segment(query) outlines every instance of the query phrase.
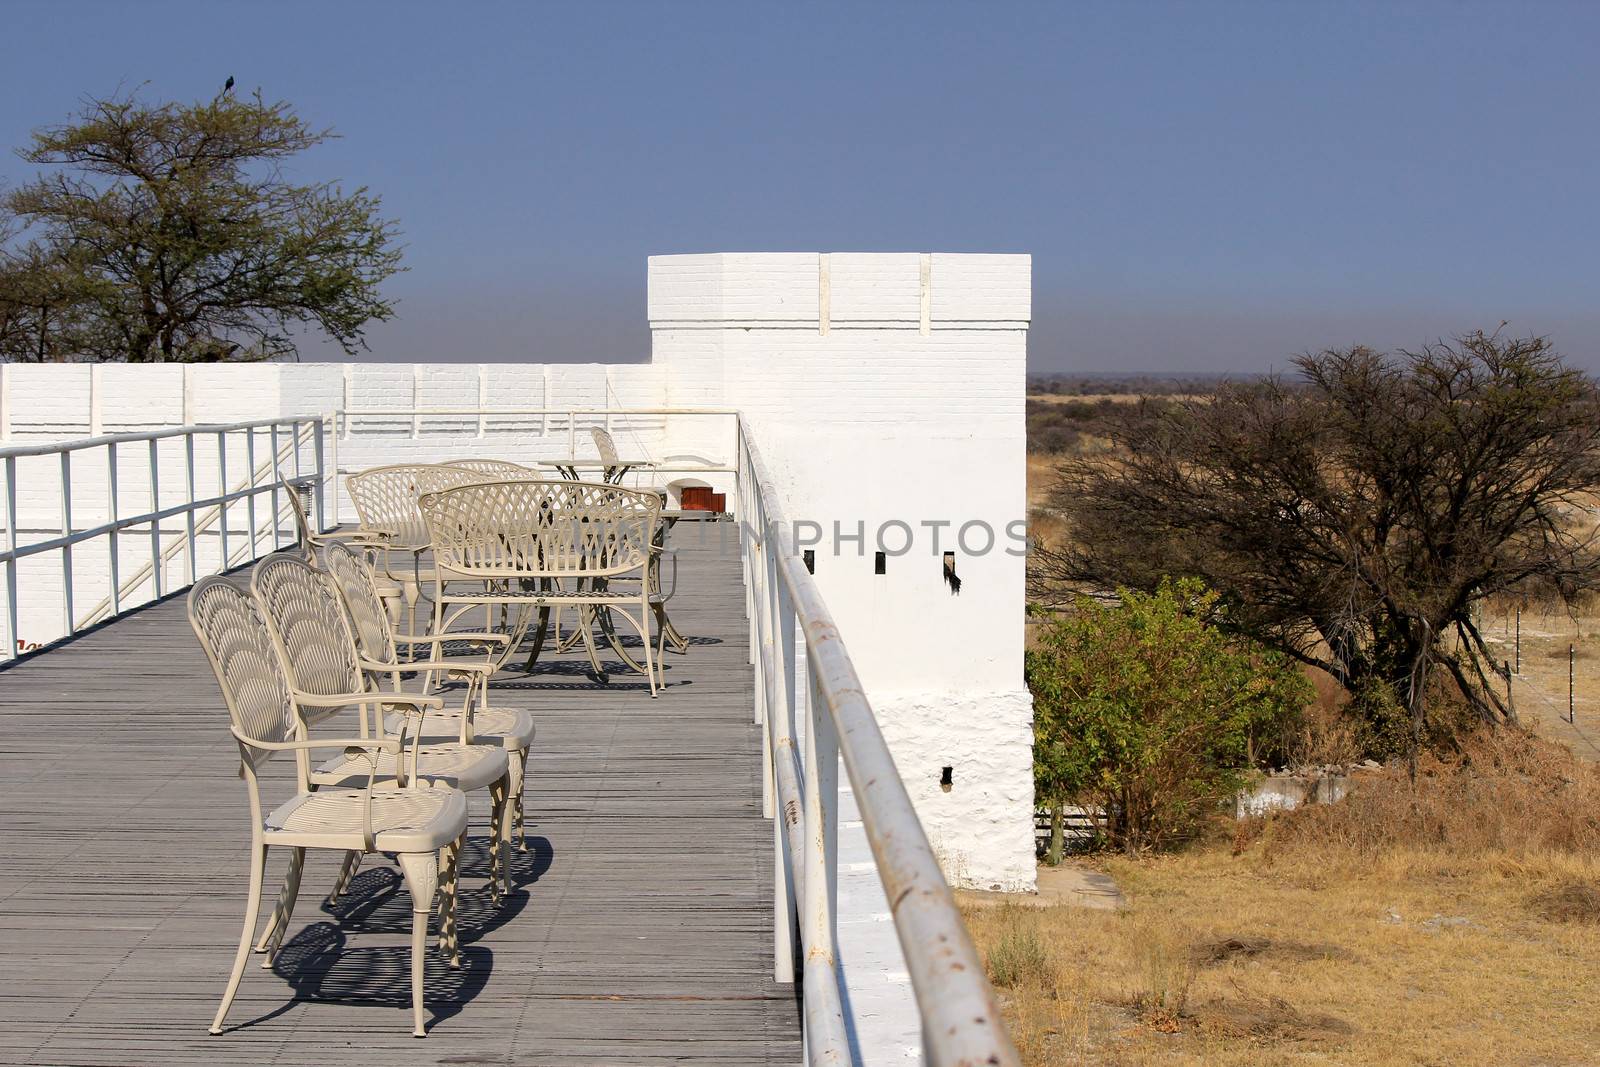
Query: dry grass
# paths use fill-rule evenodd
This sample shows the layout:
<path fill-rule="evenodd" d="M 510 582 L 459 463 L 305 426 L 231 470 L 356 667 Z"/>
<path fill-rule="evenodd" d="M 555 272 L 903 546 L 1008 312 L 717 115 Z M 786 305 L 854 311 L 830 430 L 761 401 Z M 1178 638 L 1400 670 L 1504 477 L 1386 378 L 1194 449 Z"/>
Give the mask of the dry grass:
<path fill-rule="evenodd" d="M 1265 866 L 1258 858 L 1213 850 L 1160 859 L 1110 861 L 1110 867 L 1129 892 L 1129 908 L 1115 913 L 1070 907 L 976 909 L 967 919 L 981 945 L 1023 941 L 1043 948 L 1043 960 L 1030 964 L 1038 980 L 1015 980 L 998 989 L 1026 1064 L 1203 1064 L 1213 1067 L 1293 1063 L 1407 1065 L 1593 1064 L 1600 1041 L 1600 987 L 1590 980 L 1600 962 L 1600 925 L 1549 912 L 1550 892 L 1600 879 L 1596 861 L 1556 855 L 1451 857 L 1437 852 L 1399 851 L 1360 866 L 1330 868 L 1313 861 Z"/>
<path fill-rule="evenodd" d="M 1587 766 L 1524 738 L 1456 770 L 1436 766 L 1413 796 L 1403 775 L 1371 778 L 1344 804 L 1282 816 L 1238 852 L 1220 844 L 1173 856 L 1105 859 L 1130 901 L 1121 912 L 1009 906 L 971 910 L 967 919 L 995 974 L 1008 1019 L 1028 1064 L 1200 1065 L 1315 1064 L 1424 1065 L 1593 1064 L 1600 1046 L 1600 985 L 1590 980 L 1600 965 L 1600 813 Z"/>
<path fill-rule="evenodd" d="M 1600 857 L 1600 766 L 1574 757 L 1568 748 L 1527 733 L 1507 731 L 1497 736 L 1464 739 L 1460 759 L 1448 763 L 1426 754 L 1419 763 L 1416 788 L 1398 765 L 1360 779 L 1358 787 L 1341 804 L 1306 808 L 1286 817 L 1243 825 L 1236 847 L 1247 845 L 1259 834 L 1266 856 L 1346 854 L 1358 858 L 1380 855 L 1396 847 L 1437 848 L 1456 854 L 1546 852 Z"/>

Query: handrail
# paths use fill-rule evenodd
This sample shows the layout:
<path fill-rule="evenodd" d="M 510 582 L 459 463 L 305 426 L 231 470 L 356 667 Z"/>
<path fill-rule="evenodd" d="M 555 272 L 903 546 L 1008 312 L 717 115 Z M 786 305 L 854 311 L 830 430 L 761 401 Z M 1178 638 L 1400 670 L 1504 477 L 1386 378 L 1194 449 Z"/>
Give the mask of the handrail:
<path fill-rule="evenodd" d="M 256 497 L 268 493 L 273 550 L 279 546 L 284 517 L 279 495 L 288 491 L 284 468 L 286 459 L 297 477 L 301 473 L 302 441 L 310 442 L 318 486 L 326 475 L 322 415 L 305 415 L 181 427 L 0 447 L 0 464 L 5 476 L 5 543 L 0 549 L 0 565 L 4 574 L 7 646 L 0 654 L 0 661 L 14 660 L 21 654 L 19 562 L 51 551 L 60 554 L 60 636 L 69 637 L 100 619 L 123 613 L 123 601 L 148 581 L 152 601 L 168 593 L 165 570 L 169 561 L 182 554 L 188 563 L 182 584 L 191 584 L 200 576 L 199 539 L 233 503 L 243 501 L 247 508 L 245 559 L 257 556 L 262 528 L 256 521 Z M 30 457 L 58 457 L 59 532 L 25 544 L 19 542 L 18 461 Z M 82 527 L 73 520 L 73 455 L 95 448 L 105 448 L 105 521 Z M 74 547 L 98 538 L 106 539 L 110 595 L 81 619 L 74 610 Z M 120 509 L 119 446 L 148 445 L 148 509 L 136 515 L 123 515 Z M 121 578 L 121 535 L 136 526 L 148 526 L 149 551 L 147 560 L 126 583 Z M 196 437 L 216 439 L 215 480 L 219 493 L 201 497 L 197 491 Z M 227 457 L 229 434 L 243 432 L 248 474 L 237 489 L 228 490 Z M 183 480 L 177 503 L 163 503 L 161 442 L 182 439 L 181 461 L 166 463 L 170 480 Z M 229 551 L 229 524 L 224 520 L 218 533 L 218 565 L 226 570 L 241 554 Z M 257 430 L 270 430 L 270 456 L 264 464 L 256 464 Z M 163 520 L 183 519 L 173 541 L 163 544 Z M 321 489 L 317 493 L 318 518 L 324 517 Z M 39 643 L 56 640 L 56 636 L 44 636 Z"/>
<path fill-rule="evenodd" d="M 132 432 L 27 445 L 0 446 L 0 460 L 14 457 L 47 455 L 106 446 L 206 433 L 231 432 L 291 423 L 308 422 L 326 417 L 314 415 L 280 417 L 221 424 L 196 424 L 153 431 Z"/>
<path fill-rule="evenodd" d="M 984 970 L 836 626 L 815 581 L 793 546 L 776 487 L 742 418 L 739 425 L 740 501 L 748 532 L 745 559 L 754 652 L 758 659 L 757 712 L 764 726 L 765 800 L 779 827 L 776 862 L 777 908 L 798 919 L 804 956 L 807 1053 L 810 1063 L 851 1063 L 841 1004 L 834 925 L 837 857 L 836 754 L 842 756 L 892 914 L 922 1018 L 925 1061 L 933 1067 L 988 1064 L 1010 1067 L 1020 1064 Z M 807 684 L 804 788 L 797 780 L 793 717 L 799 708 L 794 629 L 797 622 L 804 641 Z M 786 915 L 775 924 L 778 978 L 792 967 Z"/>

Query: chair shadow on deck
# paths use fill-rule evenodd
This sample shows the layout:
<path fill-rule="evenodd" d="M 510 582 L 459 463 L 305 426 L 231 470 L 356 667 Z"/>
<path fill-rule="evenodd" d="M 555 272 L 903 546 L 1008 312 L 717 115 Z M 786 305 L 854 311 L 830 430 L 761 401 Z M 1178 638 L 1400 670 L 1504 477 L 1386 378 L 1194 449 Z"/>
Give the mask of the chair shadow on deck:
<path fill-rule="evenodd" d="M 586 658 L 540 659 L 532 671 L 524 671 L 520 665 L 503 669 L 489 681 L 490 691 L 581 691 L 649 694 L 649 681 L 619 661 L 601 656 L 601 662 L 605 672 L 604 679 L 594 673 Z M 669 689 L 691 684 L 693 679 L 672 677 L 676 665 L 670 662 L 660 666 L 664 677 L 662 688 Z"/>
<path fill-rule="evenodd" d="M 288 937 L 270 970 L 291 987 L 293 998 L 261 1016 L 229 1026 L 227 1032 L 243 1030 L 277 1018 L 302 1005 L 334 1004 L 403 1010 L 411 1006 L 410 945 L 401 942 L 411 933 L 411 902 L 400 871 L 384 858 L 368 858 L 371 865 L 357 874 L 336 905 L 320 899 L 320 910 L 331 918 L 310 923 Z M 532 899 L 526 887 L 535 884 L 553 866 L 554 850 L 548 838 L 529 836 L 527 853 L 511 849 L 508 867 L 510 891 L 502 904 L 495 904 L 485 881 L 489 867 L 487 838 L 470 836 L 463 852 L 457 910 L 461 957 L 460 969 L 450 968 L 437 951 L 430 951 L 425 964 L 426 1001 L 430 1029 L 460 1013 L 486 986 L 494 968 L 494 952 L 482 940 L 517 917 Z M 350 945 L 350 936 L 389 938 L 394 943 Z M 437 943 L 437 915 L 430 929 L 430 947 Z M 301 892 L 307 897 L 315 891 L 306 885 Z"/>

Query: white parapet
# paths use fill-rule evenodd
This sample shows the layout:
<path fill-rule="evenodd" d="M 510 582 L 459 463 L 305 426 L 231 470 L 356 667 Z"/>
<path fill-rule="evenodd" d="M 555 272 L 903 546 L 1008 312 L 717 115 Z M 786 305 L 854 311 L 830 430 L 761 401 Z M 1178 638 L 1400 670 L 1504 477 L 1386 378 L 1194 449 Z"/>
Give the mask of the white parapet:
<path fill-rule="evenodd" d="M 1026 514 L 1024 391 L 1031 266 L 1030 256 L 897 253 L 724 253 L 651 257 L 648 300 L 654 364 L 663 371 L 669 403 L 736 407 L 743 412 L 780 484 L 799 542 L 815 551 L 815 575 L 841 630 L 926 828 L 954 884 L 1015 891 L 1034 888 L 1031 702 L 1022 678 L 1025 575 L 1022 539 Z M 711 446 L 673 428 L 669 447 L 690 452 Z M 946 580 L 946 552 L 960 587 Z"/>

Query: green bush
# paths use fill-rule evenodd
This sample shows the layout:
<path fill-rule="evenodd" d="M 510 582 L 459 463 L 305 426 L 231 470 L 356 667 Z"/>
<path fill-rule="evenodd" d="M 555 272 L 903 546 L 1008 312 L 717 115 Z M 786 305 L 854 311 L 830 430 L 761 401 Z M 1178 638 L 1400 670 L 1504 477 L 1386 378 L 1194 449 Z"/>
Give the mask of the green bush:
<path fill-rule="evenodd" d="M 1222 632 L 1207 621 L 1217 609 L 1217 597 L 1196 580 L 1165 581 L 1153 595 L 1120 590 L 1114 605 L 1083 599 L 1042 626 L 1026 659 L 1027 681 L 1035 700 L 1035 779 L 1039 799 L 1054 808 L 1073 804 L 1104 809 L 1107 844 L 1128 850 L 1159 847 L 1190 836 L 1207 814 L 1242 785 L 1258 750 L 1276 746 L 1315 694 L 1310 683 L 1286 657 Z"/>

